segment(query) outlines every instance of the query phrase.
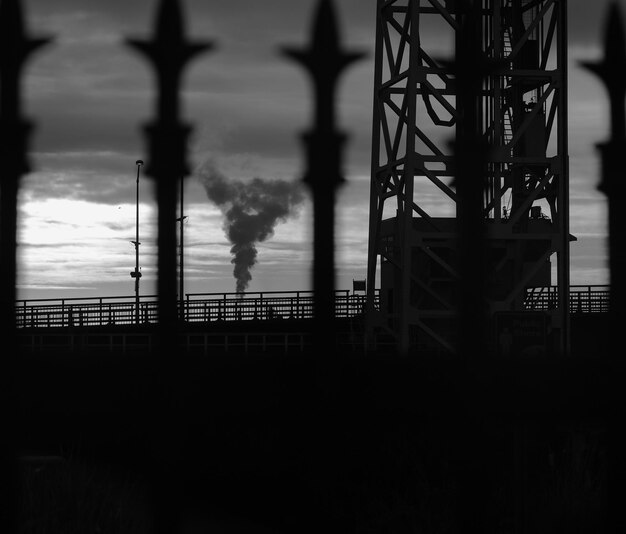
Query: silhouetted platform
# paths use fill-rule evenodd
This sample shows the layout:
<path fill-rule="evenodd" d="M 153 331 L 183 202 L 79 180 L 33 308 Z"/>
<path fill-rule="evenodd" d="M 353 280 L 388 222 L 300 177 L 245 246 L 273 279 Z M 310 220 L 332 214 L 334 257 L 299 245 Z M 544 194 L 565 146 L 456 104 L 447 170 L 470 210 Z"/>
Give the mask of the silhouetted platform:
<path fill-rule="evenodd" d="M 478 446 L 482 456 L 471 458 L 490 470 L 480 472 L 492 485 L 484 506 L 513 519 L 521 490 L 531 518 L 543 515 L 545 491 L 560 468 L 565 477 L 579 457 L 571 456 L 570 440 L 580 434 L 593 446 L 605 433 L 610 371 L 600 360 L 548 358 L 479 363 L 473 369 L 445 358 L 397 358 L 393 353 L 360 355 L 330 351 L 319 355 L 306 350 L 297 357 L 274 351 L 256 354 L 213 352 L 208 357 L 184 353 L 153 355 L 56 353 L 26 354 L 21 358 L 16 389 L 19 393 L 20 449 L 31 454 L 61 454 L 73 465 L 97 466 L 105 471 L 151 484 L 156 475 L 173 487 L 170 504 L 213 517 L 245 519 L 272 532 L 316 532 L 331 523 L 337 532 L 351 532 L 355 521 L 365 525 L 388 521 L 401 496 L 412 503 L 429 503 L 425 509 L 404 509 L 405 519 L 421 518 L 439 526 L 454 520 L 458 510 L 458 496 L 467 459 Z M 576 479 L 570 483 L 586 495 L 585 505 L 595 505 L 595 493 Z M 602 465 L 580 475 L 602 476 Z"/>
<path fill-rule="evenodd" d="M 180 321 L 177 344 L 187 353 L 208 355 L 216 352 L 235 353 L 262 353 L 267 352 L 300 353 L 310 350 L 313 308 L 313 294 L 309 291 L 293 291 L 244 294 L 189 294 L 179 310 Z M 156 298 L 148 296 L 140 299 L 139 304 L 131 297 L 118 297 L 32 301 L 19 301 L 17 308 L 18 342 L 28 352 L 54 351 L 85 352 L 116 352 L 127 354 L 153 350 L 158 319 Z M 394 350 L 395 340 L 383 329 L 379 329 L 365 342 L 365 294 L 338 290 L 335 295 L 336 339 L 330 344 L 340 350 L 355 352 L 388 352 Z M 572 348 L 577 352 L 593 351 L 594 339 L 603 326 L 602 316 L 608 311 L 609 290 L 607 286 L 571 286 L 570 311 L 572 319 Z M 527 293 L 525 311 L 539 312 L 550 310 L 557 300 L 556 287 L 531 288 Z M 419 345 L 416 350 L 423 352 L 425 347 Z M 374 305 L 380 306 L 377 294 Z"/>

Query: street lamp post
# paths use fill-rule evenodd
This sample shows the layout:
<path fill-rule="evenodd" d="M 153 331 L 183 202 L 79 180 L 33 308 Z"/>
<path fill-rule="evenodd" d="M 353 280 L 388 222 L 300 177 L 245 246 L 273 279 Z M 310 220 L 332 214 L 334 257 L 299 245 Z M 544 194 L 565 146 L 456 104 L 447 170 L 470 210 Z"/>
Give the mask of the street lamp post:
<path fill-rule="evenodd" d="M 181 177 L 180 186 L 180 217 L 176 219 L 180 224 L 180 237 L 179 260 L 179 315 L 181 320 L 185 320 L 184 297 L 184 238 L 183 234 L 184 230 L 184 220 L 187 218 L 184 214 L 184 203 L 183 199 L 184 189 L 184 177 Z"/>
<path fill-rule="evenodd" d="M 139 237 L 139 181 L 140 167 L 144 164 L 142 160 L 137 160 L 136 163 L 137 167 L 136 186 L 136 236 L 135 241 L 131 242 L 135 245 L 135 255 L 136 259 L 135 266 L 135 270 L 130 273 L 130 276 L 135 279 L 135 320 L 136 324 L 140 324 L 140 308 L 139 285 L 141 274 L 139 270 L 139 244 L 140 246 Z"/>

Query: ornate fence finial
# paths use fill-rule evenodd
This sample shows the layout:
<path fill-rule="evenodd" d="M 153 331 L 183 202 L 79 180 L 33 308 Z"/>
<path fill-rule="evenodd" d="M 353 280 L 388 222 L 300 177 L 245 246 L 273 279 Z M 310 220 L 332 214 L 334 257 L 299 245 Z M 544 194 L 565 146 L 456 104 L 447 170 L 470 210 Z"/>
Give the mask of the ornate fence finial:
<path fill-rule="evenodd" d="M 178 0 L 162 0 L 157 14 L 155 35 L 151 41 L 128 39 L 127 43 L 142 53 L 153 63 L 158 83 L 157 118 L 145 128 L 149 142 L 149 155 L 145 172 L 156 180 L 158 211 L 158 272 L 159 322 L 163 325 L 173 325 L 177 319 L 176 305 L 177 275 L 176 270 L 176 220 L 177 198 L 179 180 L 189 173 L 186 158 L 186 145 L 190 127 L 179 121 L 179 95 L 182 72 L 187 62 L 195 55 L 212 47 L 211 42 L 189 43 L 185 38 L 182 14 Z"/>
<path fill-rule="evenodd" d="M 624 156 L 626 152 L 625 100 L 626 94 L 626 44 L 621 13 L 617 2 L 613 2 L 609 8 L 605 30 L 605 58 L 599 63 L 583 62 L 584 67 L 599 76 L 607 90 L 610 102 L 611 136 L 608 141 L 597 145 L 601 158 L 601 178 L 598 188 L 607 196 L 608 212 L 608 249 L 610 277 L 609 335 L 604 348 L 606 361 L 610 362 L 610 386 L 607 390 L 606 408 L 608 419 L 608 455 L 607 514 L 610 532 L 623 532 L 626 527 L 622 504 L 626 498 L 626 489 L 623 483 L 626 472 L 623 457 L 626 440 L 623 430 L 624 415 L 626 411 L 626 399 L 623 392 L 623 387 L 626 369 L 619 347 L 621 343 L 621 334 L 626 318 L 626 284 L 623 279 L 626 268 L 626 249 L 623 242 L 622 224 L 623 200 L 626 194 L 626 183 L 624 169 Z"/>
<path fill-rule="evenodd" d="M 488 144 L 484 134 L 484 126 L 480 107 L 485 81 L 505 61 L 487 57 L 484 47 L 482 1 L 468 0 L 462 7 L 463 17 L 457 31 L 453 69 L 456 79 L 456 106 L 460 117 L 454 142 L 454 185 L 457 195 L 457 225 L 456 232 L 459 275 L 457 301 L 457 337 L 455 341 L 464 375 L 458 394 L 465 402 L 459 406 L 459 483 L 458 520 L 468 532 L 484 530 L 487 524 L 484 505 L 491 491 L 490 482 L 489 443 L 486 423 L 490 400 L 483 393 L 489 388 L 488 335 L 489 316 L 487 298 L 488 237 L 484 201 L 487 179 Z"/>
<path fill-rule="evenodd" d="M 597 145 L 601 158 L 601 180 L 597 188 L 606 194 L 608 203 L 608 215 L 609 237 L 608 241 L 611 290 L 610 312 L 612 325 L 611 329 L 612 335 L 616 337 L 626 317 L 624 306 L 626 299 L 626 285 L 623 280 L 623 274 L 626 267 L 626 251 L 621 240 L 621 204 L 626 194 L 626 182 L 624 178 L 624 155 L 626 151 L 626 42 L 621 11 L 617 2 L 613 2 L 609 8 L 605 30 L 605 55 L 601 62 L 582 62 L 583 66 L 598 76 L 606 87 L 610 102 L 611 137 L 608 141 Z"/>
<path fill-rule="evenodd" d="M 16 242 L 17 218 L 17 199 L 20 177 L 30 170 L 27 160 L 27 140 L 31 125 L 21 115 L 21 91 L 20 78 L 22 69 L 29 55 L 36 49 L 46 43 L 48 39 L 26 37 L 20 0 L 0 0 L 0 159 L 2 166 L 0 173 L 0 323 L 8 334 L 12 337 L 15 324 Z M 5 339 L 6 346 L 14 347 L 10 339 Z"/>
<path fill-rule="evenodd" d="M 213 47 L 212 42 L 190 43 L 185 40 L 182 14 L 177 0 L 162 0 L 156 19 L 156 31 L 152 41 L 128 39 L 127 43 L 142 53 L 152 62 L 158 83 L 157 121 L 147 128 L 152 141 L 151 160 L 145 172 L 158 179 L 156 175 L 164 165 L 171 166 L 174 174 L 168 178 L 177 183 L 179 176 L 188 173 L 185 157 L 185 144 L 189 129 L 179 123 L 179 93 L 182 72 L 187 62 L 194 56 Z M 165 151 L 153 150 L 164 147 Z"/>
<path fill-rule="evenodd" d="M 16 439 L 19 433 L 18 418 L 19 409 L 15 400 L 15 365 L 18 348 L 15 339 L 15 320 L 17 240 L 17 204 L 20 178 L 29 170 L 27 159 L 27 142 L 30 125 L 22 116 L 20 82 L 21 71 L 28 56 L 37 48 L 46 43 L 47 39 L 34 39 L 26 37 L 20 0 L 0 0 L 0 159 L 2 166 L 0 173 L 0 323 L 3 333 L 3 344 L 6 349 L 0 364 L 0 389 L 2 396 L 0 403 L 0 418 L 3 422 L 3 436 L 0 440 L 1 455 L 0 462 L 0 497 L 2 504 L 0 515 L 0 531 L 17 532 L 17 500 L 19 492 Z"/>
<path fill-rule="evenodd" d="M 24 144 L 28 126 L 22 119 L 20 101 L 20 79 L 21 71 L 29 55 L 36 49 L 48 42 L 48 39 L 38 38 L 30 38 L 26 36 L 20 0 L 0 0 L 0 65 L 1 87 L 0 100 L 2 119 L 6 121 L 13 121 L 13 125 L 5 122 L 12 135 L 21 134 L 20 140 Z M 3 168 L 8 171 L 7 165 L 16 165 L 10 169 L 14 172 L 26 173 L 29 169 L 25 157 L 25 147 L 17 154 L 9 151 L 3 156 Z M 3 144 L 0 149 L 7 147 Z"/>
<path fill-rule="evenodd" d="M 363 53 L 353 52 L 348 52 L 341 50 L 336 15 L 331 0 L 319 0 L 312 29 L 311 44 L 308 50 L 297 50 L 290 48 L 285 48 L 284 53 L 303 65 L 310 75 L 314 84 L 315 94 L 315 126 L 317 131 L 334 131 L 335 91 L 338 79 L 345 67 L 362 57 Z"/>
<path fill-rule="evenodd" d="M 150 426 L 158 438 L 154 440 L 152 453 L 157 463 L 155 469 L 158 473 L 154 489 L 154 520 L 160 532 L 173 532 L 177 517 L 177 495 L 175 488 L 180 487 L 178 475 L 171 465 L 171 458 L 178 456 L 180 415 L 176 403 L 182 388 L 173 360 L 177 355 L 178 314 L 177 309 L 177 201 L 180 181 L 189 173 L 186 160 L 187 140 L 191 128 L 180 121 L 179 97 L 182 72 L 187 62 L 194 56 L 211 47 L 211 43 L 188 43 L 185 37 L 183 19 L 178 0 L 161 0 L 156 20 L 156 32 L 151 41 L 129 39 L 127 43 L 145 55 L 152 63 L 157 77 L 158 89 L 155 121 L 145 127 L 149 145 L 146 173 L 155 180 L 158 211 L 158 258 L 157 265 L 158 321 L 156 358 L 153 364 L 156 372 Z"/>
<path fill-rule="evenodd" d="M 334 220 L 335 190 L 344 180 L 341 173 L 341 150 L 346 136 L 335 128 L 335 92 L 339 76 L 344 68 L 361 57 L 363 53 L 343 51 L 340 46 L 337 21 L 332 2 L 328 0 L 319 0 L 312 30 L 312 41 L 307 50 L 296 50 L 288 47 L 283 49 L 284 53 L 304 66 L 310 75 L 314 86 L 314 102 L 315 108 L 313 129 L 303 135 L 307 158 L 305 181 L 312 191 L 314 216 L 314 248 L 313 287 L 315 292 L 314 319 L 316 332 L 326 334 L 315 338 L 330 339 L 328 335 L 332 330 L 334 311 Z"/>
<path fill-rule="evenodd" d="M 468 2 L 457 36 L 455 60 L 453 64 L 457 87 L 457 109 L 461 117 L 454 142 L 455 172 L 453 184 L 457 192 L 457 231 L 460 279 L 459 287 L 457 347 L 465 362 L 475 365 L 485 356 L 487 315 L 485 294 L 486 288 L 485 276 L 487 240 L 483 199 L 486 183 L 486 165 L 488 145 L 482 133 L 482 119 L 477 104 L 480 100 L 484 80 L 502 61 L 486 57 L 482 47 L 480 2 Z"/>
<path fill-rule="evenodd" d="M 597 188 L 608 195 L 615 179 L 623 182 L 621 174 L 623 154 L 622 147 L 613 152 L 610 147 L 619 145 L 623 147 L 626 142 L 625 110 L 626 86 L 626 42 L 621 11 L 617 2 L 613 2 L 609 8 L 605 30 L 604 49 L 604 59 L 600 62 L 581 62 L 582 66 L 586 68 L 598 76 L 606 87 L 610 101 L 611 117 L 611 138 L 607 144 L 598 145 L 604 157 L 601 182 Z M 614 153 L 615 160 L 610 156 Z"/>

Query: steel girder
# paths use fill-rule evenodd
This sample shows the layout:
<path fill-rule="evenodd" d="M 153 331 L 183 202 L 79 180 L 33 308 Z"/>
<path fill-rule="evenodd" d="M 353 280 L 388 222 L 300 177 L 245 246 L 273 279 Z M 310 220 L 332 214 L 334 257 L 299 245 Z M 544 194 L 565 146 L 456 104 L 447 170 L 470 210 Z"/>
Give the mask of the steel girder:
<path fill-rule="evenodd" d="M 458 102 L 454 55 L 467 8 L 479 9 L 481 55 L 496 67 L 482 77 L 482 88 L 475 101 L 480 115 L 475 136 L 488 144 L 484 181 L 483 211 L 490 242 L 500 252 L 494 252 L 488 279 L 497 280 L 508 270 L 508 281 L 495 292 L 487 290 L 490 313 L 524 311 L 526 290 L 554 256 L 557 264 L 551 269 L 559 297 L 548 314 L 553 346 L 567 352 L 568 327 L 569 241 L 567 129 L 566 0 L 377 0 L 377 10 L 368 265 L 369 299 L 373 303 L 375 280 L 381 284 L 381 309 L 369 308 L 368 325 L 392 332 L 404 353 L 418 340 L 427 338 L 445 350 L 455 351 L 443 317 L 453 321 L 457 311 L 451 287 L 459 272 L 448 243 L 454 242 L 458 200 L 454 185 L 455 169 L 454 143 L 463 112 Z M 435 277 L 423 270 L 426 264 L 448 274 L 450 283 L 435 283 Z M 385 284 L 394 290 L 386 297 Z"/>

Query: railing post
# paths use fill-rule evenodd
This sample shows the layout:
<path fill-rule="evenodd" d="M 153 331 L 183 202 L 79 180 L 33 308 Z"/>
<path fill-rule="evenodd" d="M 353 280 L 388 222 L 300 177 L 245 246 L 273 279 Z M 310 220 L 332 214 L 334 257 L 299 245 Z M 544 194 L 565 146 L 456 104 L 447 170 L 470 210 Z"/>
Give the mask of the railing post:
<path fill-rule="evenodd" d="M 459 407 L 460 487 L 458 515 L 462 531 L 484 531 L 486 524 L 486 504 L 490 480 L 487 431 L 488 427 L 487 400 L 483 394 L 487 378 L 488 353 L 487 334 L 488 317 L 485 295 L 486 250 L 487 246 L 483 195 L 486 187 L 486 160 L 488 145 L 482 135 L 481 112 L 479 105 L 484 80 L 496 65 L 496 60 L 487 59 L 482 47 L 482 16 L 480 0 L 468 0 L 461 9 L 462 14 L 460 27 L 457 31 L 454 70 L 456 77 L 457 108 L 461 118 L 454 143 L 455 171 L 454 183 L 457 193 L 457 246 L 460 277 L 458 289 L 456 347 L 461 360 L 462 379 L 460 396 L 465 402 Z"/>
<path fill-rule="evenodd" d="M 335 244 L 334 235 L 336 190 L 344 181 L 341 171 L 342 150 L 346 137 L 342 132 L 337 131 L 335 123 L 335 93 L 339 76 L 346 66 L 358 59 L 362 54 L 343 51 L 340 47 L 337 23 L 331 0 L 318 0 L 312 28 L 311 43 L 306 50 L 283 48 L 283 53 L 303 66 L 310 76 L 314 94 L 314 123 L 312 129 L 302 135 L 306 160 L 303 180 L 310 189 L 313 207 L 313 284 L 312 355 L 315 360 L 317 394 L 313 396 L 310 415 L 319 427 L 313 431 L 315 438 L 315 476 L 319 478 L 319 490 L 324 491 L 329 475 L 333 474 L 336 456 L 334 452 L 335 442 L 333 438 L 340 430 L 335 404 L 340 376 L 341 355 L 334 347 L 336 326 L 335 315 Z M 326 509 L 315 509 L 314 524 L 321 532 L 328 529 Z"/>
<path fill-rule="evenodd" d="M 181 10 L 177 0 L 161 0 L 157 16 L 155 36 L 152 41 L 129 39 L 128 44 L 144 54 L 154 67 L 158 83 L 158 93 L 156 109 L 157 114 L 156 121 L 146 126 L 146 133 L 149 143 L 149 158 L 146 173 L 155 180 L 158 209 L 158 311 L 159 331 L 170 338 L 174 338 L 177 313 L 176 219 L 178 189 L 179 181 L 189 173 L 186 161 L 186 144 L 191 128 L 179 121 L 179 99 L 180 83 L 184 66 L 195 55 L 211 47 L 210 43 L 193 44 L 186 41 Z"/>
<path fill-rule="evenodd" d="M 283 49 L 285 54 L 302 65 L 310 75 L 314 91 L 314 127 L 302 136 L 306 151 L 306 173 L 303 180 L 310 188 L 313 199 L 313 249 L 314 331 L 315 352 L 318 357 L 334 351 L 324 351 L 323 340 L 334 339 L 329 335 L 334 329 L 334 291 L 335 287 L 334 242 L 334 217 L 336 190 L 344 181 L 341 171 L 341 152 L 346 136 L 335 128 L 335 94 L 338 78 L 346 66 L 360 58 L 363 54 L 341 51 L 336 18 L 331 0 L 319 0 L 312 29 L 312 41 L 307 50 Z"/>
<path fill-rule="evenodd" d="M 178 327 L 177 298 L 177 233 L 176 225 L 179 183 L 189 173 L 186 158 L 187 140 L 191 127 L 180 122 L 179 96 L 182 73 L 185 65 L 193 56 L 210 47 L 209 43 L 192 44 L 186 40 L 181 9 L 178 0 L 161 0 L 157 13 L 154 38 L 150 41 L 129 39 L 127 43 L 145 55 L 154 68 L 158 85 L 155 121 L 145 127 L 149 150 L 146 174 L 155 180 L 158 209 L 157 310 L 158 331 L 156 331 L 158 347 L 154 354 L 157 380 L 150 422 L 155 433 L 153 458 L 156 463 L 153 474 L 156 516 L 154 520 L 157 532 L 174 532 L 177 513 L 177 473 L 171 469 L 168 458 L 176 455 L 178 417 L 175 404 L 178 393 L 178 369 L 175 362 Z"/>
<path fill-rule="evenodd" d="M 21 177 L 29 171 L 27 156 L 28 137 L 31 125 L 22 117 L 21 94 L 21 75 L 24 64 L 30 53 L 43 44 L 46 40 L 28 38 L 25 31 L 20 0 L 0 0 L 0 159 L 2 166 L 0 173 L 0 323 L 4 332 L 3 344 L 6 349 L 0 361 L 0 389 L 2 393 L 0 404 L 0 419 L 4 421 L 0 444 L 0 530 L 9 533 L 17 531 L 17 504 L 18 487 L 16 438 L 18 430 L 16 396 L 13 390 L 15 386 L 16 332 L 15 302 L 16 298 L 17 220 L 17 201 Z"/>
<path fill-rule="evenodd" d="M 608 207 L 608 245 L 610 276 L 609 335 L 605 358 L 610 364 L 610 386 L 608 394 L 607 414 L 609 419 L 608 440 L 608 513 L 610 532 L 626 532 L 626 518 L 623 507 L 626 497 L 624 482 L 626 471 L 624 456 L 626 441 L 624 434 L 625 398 L 623 388 L 626 373 L 622 352 L 616 348 L 622 345 L 621 334 L 626 316 L 626 278 L 626 248 L 622 242 L 621 204 L 626 196 L 626 183 L 624 169 L 624 155 L 626 151 L 626 118 L 625 114 L 626 84 L 626 42 L 621 11 L 617 2 L 613 1 L 609 8 L 605 32 L 605 57 L 600 63 L 583 63 L 583 65 L 597 75 L 605 85 L 610 100 L 610 140 L 597 146 L 601 156 L 601 180 L 598 188 L 606 194 Z"/>
<path fill-rule="evenodd" d="M 0 207 L 0 320 L 3 327 L 12 332 L 15 320 L 15 309 L 17 198 L 21 177 L 30 170 L 27 160 L 27 147 L 31 124 L 22 118 L 20 93 L 22 68 L 29 54 L 46 42 L 46 40 L 28 38 L 25 33 L 22 11 L 19 0 L 1 0 L 0 6 L 0 156 L 2 161 Z"/>

